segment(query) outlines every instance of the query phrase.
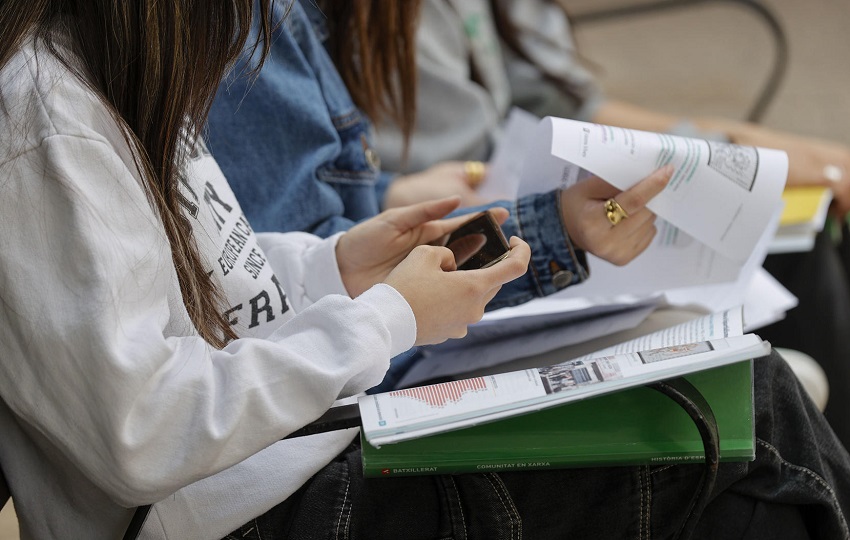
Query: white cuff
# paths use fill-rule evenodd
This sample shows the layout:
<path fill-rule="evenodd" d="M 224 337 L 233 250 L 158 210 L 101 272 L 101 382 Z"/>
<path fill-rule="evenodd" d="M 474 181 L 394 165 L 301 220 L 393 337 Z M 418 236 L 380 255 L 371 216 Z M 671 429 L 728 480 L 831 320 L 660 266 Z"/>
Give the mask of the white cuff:
<path fill-rule="evenodd" d="M 307 248 L 304 252 L 304 265 L 305 269 L 304 282 L 305 295 L 314 302 L 327 295 L 332 294 L 348 295 L 339 270 L 336 258 L 336 246 L 339 239 L 344 233 L 340 232 Z"/>
<path fill-rule="evenodd" d="M 396 289 L 384 283 L 378 283 L 356 298 L 357 302 L 363 302 L 372 306 L 383 320 L 391 335 L 391 356 L 393 357 L 409 349 L 414 346 L 417 334 L 415 317 L 411 308 L 405 299 Z"/>

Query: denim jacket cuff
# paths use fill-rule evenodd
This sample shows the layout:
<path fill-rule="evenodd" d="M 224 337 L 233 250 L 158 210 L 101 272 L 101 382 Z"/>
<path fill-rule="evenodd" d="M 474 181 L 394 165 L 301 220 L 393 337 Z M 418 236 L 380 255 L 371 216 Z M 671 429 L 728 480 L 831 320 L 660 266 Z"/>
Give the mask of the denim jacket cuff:
<path fill-rule="evenodd" d="M 544 296 L 552 294 L 567 287 L 581 282 L 589 277 L 589 269 L 584 251 L 576 249 L 568 235 L 562 219 L 560 191 L 556 190 L 547 193 L 531 195 L 520 198 L 516 204 L 516 218 L 523 237 L 531 249 L 530 273 L 535 281 L 538 289 Z"/>

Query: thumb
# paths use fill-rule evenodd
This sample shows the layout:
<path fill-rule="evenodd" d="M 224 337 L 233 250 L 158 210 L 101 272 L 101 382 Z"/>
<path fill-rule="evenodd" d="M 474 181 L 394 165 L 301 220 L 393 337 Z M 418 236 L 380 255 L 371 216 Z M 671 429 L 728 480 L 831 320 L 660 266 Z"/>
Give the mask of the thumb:
<path fill-rule="evenodd" d="M 467 272 L 478 272 L 482 273 L 484 279 L 503 284 L 518 278 L 527 273 L 531 254 L 530 248 L 526 242 L 518 237 L 515 236 L 510 238 L 510 252 L 506 258 L 487 268 L 476 270 L 472 270 Z"/>

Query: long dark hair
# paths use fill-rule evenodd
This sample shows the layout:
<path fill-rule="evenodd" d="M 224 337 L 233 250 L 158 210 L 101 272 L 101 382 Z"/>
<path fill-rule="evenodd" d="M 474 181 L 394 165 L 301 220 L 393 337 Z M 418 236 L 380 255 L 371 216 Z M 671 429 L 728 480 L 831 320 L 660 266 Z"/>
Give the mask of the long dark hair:
<path fill-rule="evenodd" d="M 326 46 L 355 103 L 371 119 L 377 123 L 387 118 L 399 126 L 407 142 L 416 122 L 416 32 L 421 0 L 316 0 L 324 13 L 329 29 Z M 537 64 L 521 44 L 516 27 L 504 12 L 504 2 L 513 0 L 489 0 L 496 30 L 504 44 L 519 57 L 539 69 L 543 77 L 556 85 L 579 104 L 583 99 L 583 91 Z M 550 3 L 566 12 L 566 8 L 557 0 L 545 0 Z"/>
<path fill-rule="evenodd" d="M 318 0 L 318 4 L 326 15 L 329 28 L 327 48 L 355 103 L 373 121 L 379 122 L 384 118 L 392 119 L 406 136 L 410 133 L 415 121 L 416 72 L 415 35 L 421 0 Z"/>
<path fill-rule="evenodd" d="M 256 14 L 253 0 L 3 0 L 0 4 L 0 67 L 4 67 L 28 35 L 38 38 L 100 97 L 124 130 L 124 135 L 133 153 L 149 199 L 157 211 L 169 239 L 184 302 L 193 323 L 201 336 L 218 348 L 237 336 L 221 312 L 222 296 L 217 285 L 204 270 L 189 224 L 178 201 L 177 182 L 186 152 L 186 136 L 192 140 L 200 134 L 221 77 L 246 44 L 254 15 L 263 21 L 260 35 L 253 45 L 264 59 L 268 52 L 273 0 L 257 0 Z M 75 59 L 63 58 L 53 41 L 58 30 L 67 35 Z"/>

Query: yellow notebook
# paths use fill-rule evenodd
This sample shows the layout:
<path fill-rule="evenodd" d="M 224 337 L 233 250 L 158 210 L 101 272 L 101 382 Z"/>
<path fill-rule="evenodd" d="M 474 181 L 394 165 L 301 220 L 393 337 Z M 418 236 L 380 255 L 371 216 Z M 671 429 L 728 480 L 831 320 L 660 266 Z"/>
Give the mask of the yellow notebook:
<path fill-rule="evenodd" d="M 816 235 L 823 230 L 832 198 L 832 191 L 826 187 L 815 186 L 811 187 L 793 187 L 785 189 L 782 196 L 785 203 L 778 230 L 769 247 L 769 253 L 774 254 L 809 251 L 814 247 Z"/>
<path fill-rule="evenodd" d="M 784 190 L 782 197 L 785 204 L 780 221 L 780 227 L 811 223 L 817 231 L 823 226 L 829 205 L 832 199 L 832 191 L 825 187 L 815 186 L 811 187 L 791 187 Z"/>

